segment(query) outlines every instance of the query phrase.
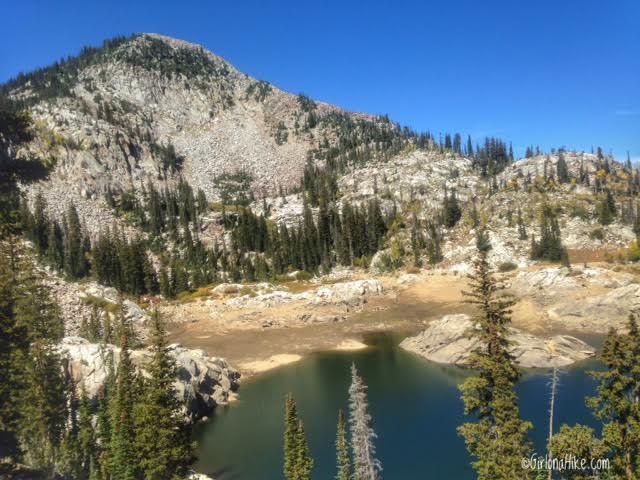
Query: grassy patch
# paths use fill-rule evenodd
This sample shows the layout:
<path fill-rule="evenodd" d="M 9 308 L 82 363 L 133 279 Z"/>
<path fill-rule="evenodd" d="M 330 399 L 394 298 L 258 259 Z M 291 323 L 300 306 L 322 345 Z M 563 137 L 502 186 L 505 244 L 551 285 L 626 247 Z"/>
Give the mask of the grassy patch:
<path fill-rule="evenodd" d="M 97 307 L 109 313 L 115 313 L 118 309 L 118 305 L 107 300 L 103 298 L 94 296 L 86 296 L 82 301 L 87 305 L 93 307 Z"/>
<path fill-rule="evenodd" d="M 178 302 L 183 304 L 188 303 L 202 299 L 209 298 L 211 295 L 211 286 L 205 286 L 207 287 L 202 287 L 192 292 L 187 291 L 179 293 L 176 298 Z"/>

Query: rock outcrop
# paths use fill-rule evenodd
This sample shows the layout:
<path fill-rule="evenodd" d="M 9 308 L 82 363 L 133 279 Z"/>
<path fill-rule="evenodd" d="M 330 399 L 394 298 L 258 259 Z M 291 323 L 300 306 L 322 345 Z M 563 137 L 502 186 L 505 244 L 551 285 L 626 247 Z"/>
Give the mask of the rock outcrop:
<path fill-rule="evenodd" d="M 318 304 L 340 304 L 350 306 L 357 306 L 366 302 L 369 296 L 382 294 L 383 289 L 381 284 L 378 280 L 372 279 L 339 283 L 322 287 L 317 290 L 311 303 Z"/>
<path fill-rule="evenodd" d="M 213 477 L 199 473 L 193 472 L 188 474 L 185 478 L 185 480 L 214 480 Z"/>
<path fill-rule="evenodd" d="M 285 288 L 276 289 L 273 285 L 262 283 L 251 285 L 245 285 L 224 283 L 215 287 L 211 293 L 215 295 L 238 295 L 224 301 L 225 306 L 229 308 L 240 308 L 244 307 L 261 308 L 268 308 L 293 302 L 302 302 L 310 306 L 325 305 L 342 305 L 350 307 L 356 307 L 366 303 L 369 297 L 383 294 L 382 284 L 377 279 L 367 279 L 335 283 L 322 286 L 313 291 L 298 293 L 291 293 Z"/>
<path fill-rule="evenodd" d="M 525 295 L 536 296 L 541 294 L 546 296 L 557 295 L 562 295 L 568 291 L 577 289 L 582 286 L 579 278 L 570 275 L 571 271 L 567 268 L 556 267 L 544 269 L 520 272 L 513 280 L 510 287 L 521 296 Z"/>
<path fill-rule="evenodd" d="M 593 296 L 579 301 L 570 300 L 556 304 L 548 310 L 549 319 L 562 324 L 569 328 L 587 330 L 600 333 L 606 333 L 610 327 L 621 327 L 628 317 L 629 313 L 638 313 L 640 309 L 640 284 L 630 284 L 622 287 L 613 289 L 605 294 Z"/>
<path fill-rule="evenodd" d="M 186 411 L 190 416 L 197 418 L 207 413 L 217 405 L 225 404 L 233 398 L 238 387 L 240 374 L 227 363 L 224 359 L 205 355 L 203 351 L 187 349 L 177 344 L 171 344 L 170 350 L 177 367 L 178 373 L 175 383 L 176 395 L 185 406 Z M 104 386 L 108 373 L 109 359 L 112 355 L 117 369 L 120 349 L 112 345 L 104 345 L 92 343 L 81 337 L 65 337 L 59 346 L 59 350 L 64 359 L 67 372 L 78 384 L 83 383 L 89 397 L 94 398 Z M 144 366 L 152 359 L 152 353 L 146 349 L 131 351 L 132 362 L 145 374 Z"/>
<path fill-rule="evenodd" d="M 463 365 L 467 363 L 470 353 L 480 345 L 477 339 L 468 337 L 467 333 L 473 326 L 473 322 L 467 314 L 457 314 L 447 315 L 431 324 L 426 330 L 401 342 L 400 346 L 406 350 L 417 354 L 431 361 L 442 363 Z M 520 331 L 516 329 L 511 329 L 509 338 L 512 343 L 511 352 L 517 364 L 526 368 L 545 368 L 566 366 L 594 355 L 596 351 L 584 342 L 574 337 L 563 335 L 558 335 L 544 339 Z"/>

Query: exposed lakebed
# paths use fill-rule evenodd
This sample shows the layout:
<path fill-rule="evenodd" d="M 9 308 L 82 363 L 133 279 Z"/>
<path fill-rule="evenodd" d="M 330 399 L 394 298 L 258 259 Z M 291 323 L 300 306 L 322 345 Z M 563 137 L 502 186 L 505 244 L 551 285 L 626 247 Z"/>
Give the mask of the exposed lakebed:
<path fill-rule="evenodd" d="M 369 387 L 369 399 L 377 433 L 378 456 L 383 461 L 385 479 L 441 478 L 465 480 L 473 478 L 463 441 L 456 433 L 456 427 L 464 421 L 463 408 L 457 386 L 470 373 L 462 368 L 428 362 L 397 347 L 401 337 L 394 335 L 375 334 L 366 339 L 371 346 L 367 349 L 353 352 L 331 352 L 312 354 L 303 360 L 251 379 L 242 386 L 239 400 L 230 406 L 218 408 L 211 421 L 198 426 L 195 435 L 199 443 L 199 459 L 196 470 L 213 475 L 217 480 L 268 480 L 281 478 L 284 395 L 291 391 L 296 399 L 300 416 L 304 421 L 311 452 L 315 460 L 314 478 L 333 478 L 335 427 L 338 408 L 347 408 L 348 368 L 354 361 Z M 564 369 L 556 409 L 557 425 L 580 423 L 594 426 L 594 420 L 584 402 L 584 397 L 594 393 L 594 382 L 585 372 L 598 366 L 594 360 L 589 360 Z M 543 452 L 547 430 L 548 390 L 548 372 L 543 370 L 526 371 L 517 387 L 522 415 L 535 424 L 530 436 L 538 452 Z"/>

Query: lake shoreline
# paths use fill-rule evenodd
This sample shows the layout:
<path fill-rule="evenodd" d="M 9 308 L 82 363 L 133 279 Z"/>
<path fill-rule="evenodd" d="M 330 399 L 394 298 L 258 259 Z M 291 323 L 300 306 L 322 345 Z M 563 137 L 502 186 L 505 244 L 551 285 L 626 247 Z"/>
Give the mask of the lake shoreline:
<path fill-rule="evenodd" d="M 215 305 L 221 305 L 222 314 L 211 316 L 204 307 L 210 300 L 183 305 L 183 320 L 174 324 L 171 330 L 171 341 L 193 348 L 200 348 L 208 354 L 224 358 L 241 372 L 244 381 L 292 362 L 298 362 L 313 353 L 354 348 L 366 343 L 365 336 L 370 333 L 382 332 L 409 336 L 422 332 L 434 321 L 446 315 L 463 313 L 473 315 L 473 309 L 465 303 L 461 291 L 466 287 L 466 277 L 444 273 L 423 273 L 419 275 L 406 274 L 389 277 L 365 277 L 356 275 L 342 279 L 343 283 L 376 281 L 381 285 L 379 293 L 364 296 L 353 306 L 346 304 L 295 302 L 254 308 L 239 299 L 227 296 L 214 301 Z M 544 338 L 559 334 L 566 334 L 585 340 L 597 348 L 601 342 L 593 344 L 590 339 L 602 337 L 601 332 L 595 331 L 588 325 L 577 330 L 573 324 L 563 325 L 549 320 L 544 312 L 545 304 L 536 306 L 529 297 L 522 297 L 514 310 L 513 325 L 523 331 Z M 342 283 L 320 283 L 297 282 L 287 287 L 290 292 L 313 293 L 315 288 L 320 291 Z M 505 280 L 513 279 L 515 274 L 503 276 Z M 297 320 L 308 317 L 313 320 L 308 322 Z M 229 308 L 228 304 L 241 305 Z"/>

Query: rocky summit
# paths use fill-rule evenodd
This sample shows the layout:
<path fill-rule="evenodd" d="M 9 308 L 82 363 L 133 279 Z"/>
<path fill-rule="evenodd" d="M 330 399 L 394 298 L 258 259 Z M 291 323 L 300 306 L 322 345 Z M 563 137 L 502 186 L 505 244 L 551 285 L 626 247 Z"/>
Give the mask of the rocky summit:
<path fill-rule="evenodd" d="M 284 92 L 266 82 L 253 79 L 241 73 L 226 61 L 196 45 L 155 34 L 144 34 L 108 42 L 100 49 L 87 50 L 81 56 L 47 72 L 41 82 L 26 76 L 4 86 L 6 95 L 28 107 L 36 123 L 37 135 L 27 149 L 28 153 L 45 158 L 56 166 L 46 185 L 36 186 L 46 194 L 52 207 L 62 210 L 70 200 L 76 201 L 90 227 L 96 230 L 112 221 L 103 204 L 104 191 L 139 190 L 149 181 L 162 184 L 179 173 L 194 187 L 202 189 L 213 200 L 219 198 L 225 187 L 232 188 L 239 184 L 262 196 L 297 186 L 307 158 L 323 141 L 336 137 L 336 130 L 345 122 L 358 128 L 375 128 L 382 132 L 399 129 L 384 119 L 366 115 L 346 113 L 335 107 Z"/>

